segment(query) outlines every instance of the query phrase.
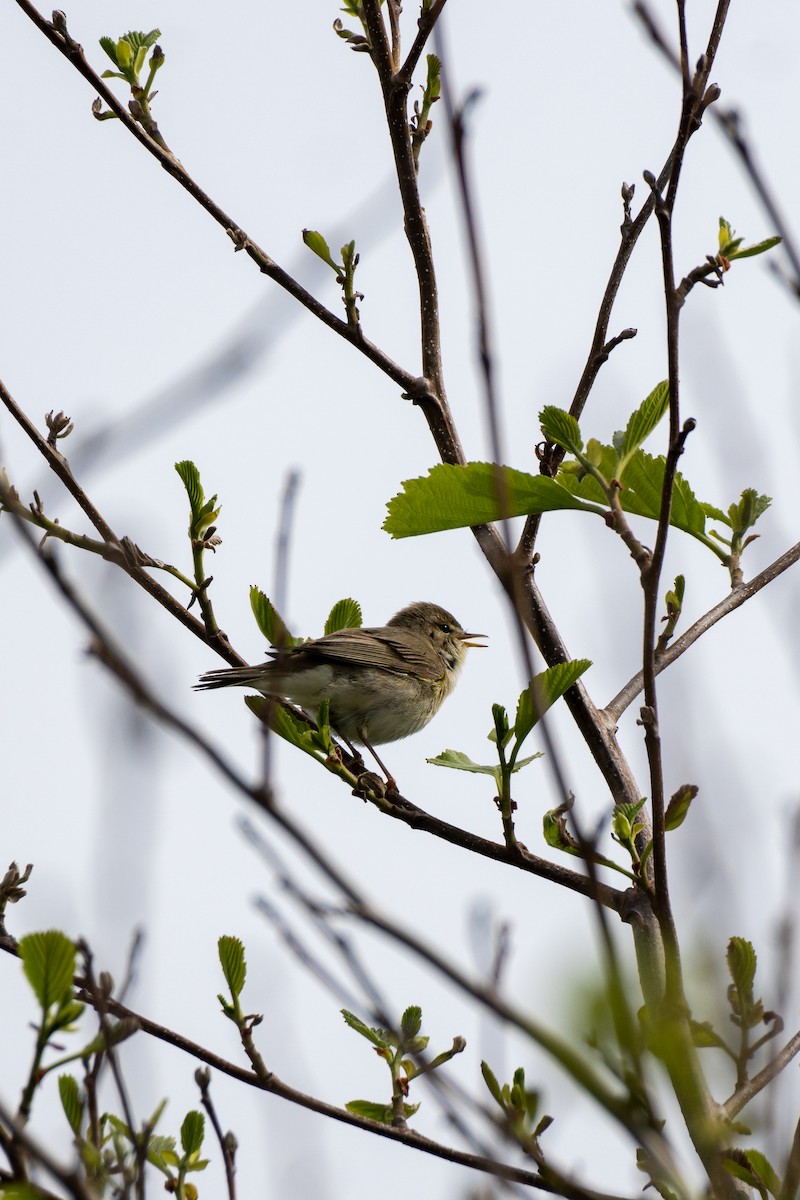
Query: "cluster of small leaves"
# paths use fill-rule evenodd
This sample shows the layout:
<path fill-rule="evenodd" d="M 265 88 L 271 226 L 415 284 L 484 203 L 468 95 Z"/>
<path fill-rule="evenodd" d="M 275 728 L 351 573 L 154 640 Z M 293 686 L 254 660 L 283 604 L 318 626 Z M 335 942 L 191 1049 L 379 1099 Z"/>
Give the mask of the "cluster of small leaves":
<path fill-rule="evenodd" d="M 605 519 L 616 494 L 623 511 L 655 520 L 660 519 L 666 458 L 649 456 L 640 446 L 662 419 L 669 406 L 668 384 L 659 383 L 631 416 L 625 430 L 615 434 L 607 446 L 591 438 L 585 446 L 578 422 L 567 411 L 549 405 L 539 415 L 544 436 L 573 457 L 563 463 L 555 479 L 489 463 L 439 464 L 425 477 L 403 482 L 403 491 L 390 500 L 384 530 L 396 538 L 480 525 L 510 517 L 562 510 L 590 513 Z M 731 555 L 717 543 L 721 542 L 738 554 L 750 540 L 743 537 L 770 504 L 770 499 L 748 488 L 726 514 L 714 506 L 698 501 L 686 479 L 676 472 L 669 523 L 703 542 L 725 563 Z M 731 529 L 731 541 L 705 531 L 708 518 Z"/>
<path fill-rule="evenodd" d="M 154 1132 L 166 1106 L 165 1099 L 144 1123 L 141 1133 L 132 1130 L 124 1120 L 108 1112 L 102 1113 L 95 1127 L 88 1119 L 86 1097 L 75 1078 L 67 1074 L 61 1074 L 58 1081 L 61 1104 L 72 1131 L 81 1162 L 96 1194 L 117 1194 L 121 1181 L 132 1190 L 140 1178 L 144 1162 L 150 1163 L 166 1177 L 165 1189 L 182 1200 L 197 1200 L 197 1188 L 186 1180 L 186 1175 L 204 1170 L 210 1161 L 200 1156 L 205 1130 L 204 1115 L 194 1110 L 186 1114 L 180 1131 L 181 1153 L 176 1148 L 176 1138 L 169 1136 L 159 1135 Z"/>
<path fill-rule="evenodd" d="M 754 985 L 757 962 L 755 951 L 751 943 L 742 937 L 731 937 L 726 954 L 726 961 L 732 982 L 728 988 L 727 994 L 731 1011 L 730 1020 L 740 1031 L 740 1047 L 738 1058 L 740 1065 L 740 1075 L 744 1075 L 747 1061 L 768 1041 L 783 1030 L 783 1020 L 777 1013 L 765 1009 L 763 1001 L 754 994 Z M 751 1044 L 749 1033 L 760 1025 L 768 1026 L 768 1032 Z"/>
<path fill-rule="evenodd" d="M 165 55 L 157 40 L 160 36 L 160 31 L 155 29 L 147 33 L 132 31 L 116 40 L 107 36 L 100 38 L 100 45 L 111 60 L 116 70 L 104 72 L 102 77 L 119 79 L 129 84 L 132 92 L 128 107 L 132 116 L 163 150 L 170 152 L 151 113 L 150 105 L 157 94 L 153 87 L 157 73 L 164 63 Z M 104 109 L 98 96 L 92 106 L 93 116 L 102 121 L 116 118 L 116 112 Z M 147 78 L 142 82 L 141 74 L 147 54 L 152 47 Z"/>
<path fill-rule="evenodd" d="M 638 839 L 645 828 L 642 813 L 647 799 L 643 798 L 635 803 L 621 803 L 613 808 L 611 822 L 611 837 L 630 857 L 632 872 L 595 851 L 593 847 L 585 847 L 572 835 L 567 825 L 567 819 L 571 806 L 571 801 L 545 813 L 543 820 L 543 833 L 546 844 L 551 847 L 584 859 L 590 852 L 592 861 L 610 868 L 630 878 L 641 881 L 645 879 L 644 867 L 652 851 L 652 840 L 648 842 L 640 854 Z M 684 822 L 690 806 L 698 791 L 697 786 L 686 784 L 677 789 L 670 799 L 665 812 L 665 827 L 668 832 L 677 828 Z"/>
<path fill-rule="evenodd" d="M 723 270 L 727 271 L 733 261 L 763 254 L 778 245 L 782 239 L 777 236 L 772 236 L 758 243 L 742 247 L 743 238 L 737 237 L 731 225 L 724 217 L 720 216 L 718 240 L 719 245 L 717 258 Z"/>
<path fill-rule="evenodd" d="M 118 78 L 137 88 L 142 88 L 140 76 L 148 51 L 153 48 L 150 64 L 150 74 L 143 90 L 148 99 L 156 72 L 164 62 L 164 53 L 156 43 L 161 35 L 161 30 L 155 29 L 147 33 L 131 31 L 121 36 L 117 41 L 107 36 L 99 38 L 100 44 L 117 69 L 104 71 L 101 78 Z"/>
<path fill-rule="evenodd" d="M 544 814 L 542 824 L 544 841 L 549 847 L 585 860 L 589 857 L 595 863 L 611 868 L 631 879 L 636 878 L 632 873 L 615 862 L 596 851 L 592 845 L 584 845 L 574 836 L 568 827 L 567 821 L 574 799 L 570 797 L 567 801 Z"/>
<path fill-rule="evenodd" d="M 193 547 L 214 550 L 222 541 L 216 534 L 216 522 L 219 516 L 220 508 L 217 504 L 217 494 L 213 495 L 210 499 L 206 500 L 198 469 L 194 463 L 188 460 L 175 463 L 175 468 L 184 484 L 190 504 L 191 513 L 188 533 Z"/>
<path fill-rule="evenodd" d="M 204 1117 L 198 1112 L 188 1113 L 181 1131 L 182 1154 L 177 1153 L 174 1138 L 158 1136 L 154 1132 L 167 1101 L 162 1101 L 138 1133 L 111 1111 L 91 1118 L 87 1094 L 73 1075 L 61 1072 L 57 1081 L 62 1108 L 71 1130 L 85 1176 L 94 1196 L 119 1195 L 121 1185 L 129 1195 L 139 1187 L 144 1166 L 147 1161 L 168 1177 L 168 1188 L 182 1200 L 196 1200 L 198 1190 L 184 1180 L 189 1172 L 203 1170 L 208 1163 L 199 1154 L 203 1139 Z M 115 1023 L 105 1019 L 101 1030 L 89 1043 L 66 1055 L 59 1039 L 75 1030 L 75 1024 L 86 1008 L 73 995 L 77 953 L 75 944 L 61 931 L 52 930 L 28 934 L 18 942 L 23 970 L 41 1010 L 32 1067 L 20 1104 L 20 1117 L 29 1117 L 34 1094 L 48 1074 L 70 1062 L 84 1063 L 85 1079 L 95 1088 L 99 1063 L 110 1049 L 137 1031 L 137 1021 L 128 1018 Z M 113 987 L 112 978 L 103 972 L 98 983 L 107 996 Z M 45 1064 L 44 1057 L 48 1048 L 63 1051 L 57 1060 Z M 33 1189 L 29 1193 L 17 1190 L 14 1195 L 39 1195 Z"/>
<path fill-rule="evenodd" d="M 364 294 L 355 289 L 354 276 L 360 261 L 360 255 L 356 252 L 354 239 L 344 245 L 340 249 L 341 262 L 336 262 L 324 237 L 317 231 L 305 229 L 302 232 L 303 240 L 307 247 L 334 271 L 337 284 L 342 288 L 343 300 L 349 325 L 353 328 L 358 328 L 360 320 L 358 302 L 364 299 Z"/>
<path fill-rule="evenodd" d="M 730 939 L 726 953 L 726 963 L 732 981 L 727 990 L 731 1023 L 739 1029 L 739 1045 L 735 1048 L 715 1029 L 710 1021 L 692 1021 L 693 1040 L 698 1047 L 721 1049 L 736 1065 L 738 1087 L 747 1080 L 749 1062 L 763 1046 L 782 1031 L 784 1024 L 778 1013 L 765 1009 L 762 999 L 755 997 L 754 988 L 757 960 L 754 948 L 748 940 L 735 936 Z M 759 1039 L 751 1040 L 751 1031 L 761 1025 L 767 1026 L 767 1030 Z"/>
<path fill-rule="evenodd" d="M 541 756 L 541 751 L 520 760 L 519 753 L 523 743 L 543 715 L 577 680 L 591 665 L 590 660 L 581 659 L 555 665 L 538 674 L 518 698 L 514 723 L 510 724 L 506 709 L 501 705 L 495 704 L 492 709 L 494 726 L 486 737 L 496 745 L 499 763 L 484 765 L 475 763 L 464 753 L 453 750 L 446 750 L 435 758 L 427 760 L 430 764 L 494 777 L 500 789 L 509 777 Z M 510 744 L 512 749 L 507 753 Z"/>
<path fill-rule="evenodd" d="M 430 1038 L 420 1035 L 423 1014 L 418 1006 L 410 1006 L 403 1012 L 398 1032 L 369 1026 L 349 1010 L 341 1010 L 346 1024 L 368 1041 L 389 1067 L 392 1084 L 392 1100 L 388 1103 L 359 1100 L 350 1101 L 344 1107 L 353 1114 L 387 1125 L 403 1123 L 418 1110 L 420 1104 L 408 1104 L 405 1099 L 408 1094 L 410 1082 L 421 1075 L 432 1073 L 465 1049 L 466 1043 L 462 1037 L 454 1038 L 452 1046 L 429 1061 L 420 1062 L 419 1057 L 427 1048 Z"/>
<path fill-rule="evenodd" d="M 538 1139 L 552 1123 L 553 1118 L 546 1114 L 538 1117 L 540 1102 L 539 1092 L 525 1087 L 525 1070 L 521 1067 L 515 1071 L 511 1084 L 500 1085 L 494 1074 L 486 1062 L 481 1061 L 481 1069 L 484 1080 L 490 1093 L 502 1112 L 506 1127 L 511 1136 L 526 1150 L 537 1149 Z"/>

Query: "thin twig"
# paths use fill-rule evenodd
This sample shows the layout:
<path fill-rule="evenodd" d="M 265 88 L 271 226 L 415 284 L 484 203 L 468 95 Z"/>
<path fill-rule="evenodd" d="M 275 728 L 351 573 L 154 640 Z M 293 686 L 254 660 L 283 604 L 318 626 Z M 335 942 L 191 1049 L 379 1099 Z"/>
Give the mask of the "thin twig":
<path fill-rule="evenodd" d="M 171 1029 L 151 1020 L 110 997 L 107 1010 L 116 1017 L 134 1019 L 142 1032 L 172 1046 L 228 1076 L 255 1089 L 264 1091 L 305 1109 L 457 1164 L 552 1193 L 553 1188 L 533 1172 L 444 1145 L 406 1128 L 401 1130 L 360 1117 L 287 1085 L 272 1072 L 266 1072 L 262 1078 L 256 1072 L 229 1061 Z M 70 1188 L 69 1176 L 55 1165 L 44 1152 L 39 1153 L 37 1148 L 34 1152 L 37 1159 L 67 1187 L 76 1200 L 95 1200 L 77 1180 L 77 1189 Z M 582 1194 L 588 1200 L 618 1200 L 587 1189 Z M 0 1104 L 0 1118 L 10 1127 L 17 1128 L 12 1116 Z M 25 1134 L 22 1139 L 27 1149 L 31 1141 Z M 91 997 L 87 994 L 84 999 L 91 1003 Z M 1 941 L 0 948 L 9 948 Z"/>
<path fill-rule="evenodd" d="M 800 299 L 800 255 L 791 232 L 779 208 L 773 192 L 762 170 L 757 166 L 753 151 L 742 131 L 742 121 L 740 113 L 734 109 L 715 104 L 710 109 L 711 116 L 721 129 L 739 157 L 741 164 L 762 204 L 775 232 L 781 239 L 781 246 L 789 261 L 793 272 L 791 288 L 796 297 Z M 632 10 L 644 27 L 656 48 L 670 64 L 680 71 L 679 59 L 658 26 L 655 16 L 643 0 L 637 0 L 632 6 Z"/>
<path fill-rule="evenodd" d="M 739 585 L 721 601 L 701 617 L 680 637 L 670 644 L 656 660 L 655 671 L 658 675 L 669 666 L 723 617 L 734 611 L 797 562 L 800 557 L 800 542 L 798 542 L 750 581 Z M 603 710 L 610 723 L 616 724 L 620 716 L 643 689 L 643 675 L 641 671 L 632 677 Z"/>
<path fill-rule="evenodd" d="M 38 1164 L 62 1186 L 74 1200 L 96 1200 L 96 1193 L 86 1185 L 76 1169 L 67 1169 L 60 1165 L 50 1154 L 24 1127 L 23 1123 L 18 1120 L 0 1100 L 0 1120 L 12 1133 L 15 1142 L 23 1148 L 32 1161 Z"/>
<path fill-rule="evenodd" d="M 152 139 L 132 117 L 125 106 L 89 65 L 79 44 L 48 20 L 27 0 L 15 0 L 21 9 L 91 85 L 128 130 L 227 233 L 237 251 L 244 250 L 261 271 L 291 295 L 320 321 L 355 347 L 394 381 L 416 402 L 422 404 L 429 398 L 428 380 L 404 371 L 376 346 L 363 336 L 362 332 L 331 312 L 305 289 L 248 236 L 244 230 L 207 195 L 176 158 Z"/>
<path fill-rule="evenodd" d="M 744 1108 L 747 1104 L 777 1077 L 800 1051 L 800 1033 L 796 1033 L 790 1040 L 761 1071 L 743 1083 L 721 1106 L 722 1114 L 726 1120 L 732 1121 Z"/>

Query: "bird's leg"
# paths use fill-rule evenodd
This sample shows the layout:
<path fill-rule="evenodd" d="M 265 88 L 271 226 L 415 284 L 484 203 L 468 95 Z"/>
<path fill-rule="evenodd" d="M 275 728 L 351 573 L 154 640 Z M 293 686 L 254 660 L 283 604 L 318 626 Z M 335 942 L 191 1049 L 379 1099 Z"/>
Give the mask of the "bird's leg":
<path fill-rule="evenodd" d="M 359 735 L 363 744 L 373 757 L 385 775 L 387 791 L 399 792 L 398 786 L 395 780 L 387 768 L 378 755 L 374 748 L 361 731 Z"/>
<path fill-rule="evenodd" d="M 337 730 L 336 729 L 336 734 L 347 747 L 355 762 L 357 768 L 361 769 L 365 769 L 365 765 L 363 757 L 354 745 Z"/>

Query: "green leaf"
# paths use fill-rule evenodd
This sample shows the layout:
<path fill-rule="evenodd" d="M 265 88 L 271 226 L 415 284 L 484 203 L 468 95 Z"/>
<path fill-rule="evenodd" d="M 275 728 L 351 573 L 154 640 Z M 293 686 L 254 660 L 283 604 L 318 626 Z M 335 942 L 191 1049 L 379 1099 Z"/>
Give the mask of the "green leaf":
<path fill-rule="evenodd" d="M 693 1044 L 698 1048 L 710 1048 L 727 1049 L 725 1042 L 716 1032 L 709 1021 L 699 1022 L 690 1019 L 690 1024 Z"/>
<path fill-rule="evenodd" d="M 763 1153 L 754 1148 L 747 1148 L 742 1151 L 755 1174 L 769 1193 L 776 1198 L 780 1195 L 782 1186 L 780 1178 L 772 1165 Z"/>
<path fill-rule="evenodd" d="M 696 785 L 684 785 L 672 795 L 665 813 L 665 830 L 673 830 L 678 828 L 683 822 L 688 812 L 689 808 L 699 789 Z"/>
<path fill-rule="evenodd" d="M 540 425 L 544 434 L 547 439 L 573 454 L 578 455 L 583 451 L 583 443 L 578 423 L 575 418 L 565 411 L 555 406 L 546 406 L 539 414 Z"/>
<path fill-rule="evenodd" d="M 384 1125 L 391 1125 L 393 1116 L 392 1107 L 378 1102 L 371 1102 L 364 1100 L 357 1100 L 345 1103 L 345 1109 L 354 1115 L 371 1120 Z"/>
<path fill-rule="evenodd" d="M 199 470 L 191 460 L 184 460 L 175 464 L 175 468 L 183 482 L 188 495 L 193 516 L 197 514 L 202 507 L 204 500 L 204 492 L 201 484 Z"/>
<path fill-rule="evenodd" d="M 751 997 L 757 963 L 757 957 L 752 943 L 743 938 L 734 936 L 729 941 L 726 953 L 727 964 L 732 981 L 743 997 Z"/>
<path fill-rule="evenodd" d="M 400 1029 L 401 1033 L 406 1041 L 410 1038 L 416 1038 L 421 1028 L 422 1020 L 422 1014 L 421 1007 L 417 1006 L 409 1006 L 404 1012 L 402 1016 Z"/>
<path fill-rule="evenodd" d="M 240 939 L 231 936 L 223 935 L 218 939 L 218 952 L 220 962 L 226 982 L 234 999 L 238 999 L 244 987 L 246 978 L 246 964 L 244 946 Z"/>
<path fill-rule="evenodd" d="M 572 495 L 557 480 L 487 463 L 473 462 L 465 465 L 439 464 L 424 477 L 403 481 L 403 491 L 390 500 L 383 529 L 396 539 L 457 528 L 477 526 L 508 517 L 565 509 L 603 513 L 604 509 L 587 505 Z"/>
<path fill-rule="evenodd" d="M 333 259 L 328 245 L 324 237 L 316 231 L 305 229 L 302 232 L 303 241 L 310 250 L 320 258 L 338 274 L 343 273 L 343 268 L 341 264 L 336 263 Z"/>
<path fill-rule="evenodd" d="M 147 1150 L 147 1160 L 154 1166 L 168 1174 L 168 1167 L 176 1168 L 179 1164 L 179 1160 L 175 1150 L 176 1141 L 172 1136 L 153 1135 L 148 1139 Z"/>
<path fill-rule="evenodd" d="M 301 643 L 302 639 L 296 638 L 292 636 L 282 618 L 266 595 L 254 584 L 250 589 L 250 602 L 252 611 L 261 632 L 273 647 L 281 650 Z"/>
<path fill-rule="evenodd" d="M 624 467 L 630 457 L 654 430 L 669 408 L 669 386 L 667 381 L 663 381 L 655 387 L 629 419 L 620 447 L 620 464 L 617 474 L 617 478 L 622 478 Z"/>
<path fill-rule="evenodd" d="M 342 1008 L 341 1013 L 347 1025 L 375 1046 L 384 1049 L 392 1045 L 385 1031 L 367 1026 L 363 1021 L 350 1011 Z"/>
<path fill-rule="evenodd" d="M 425 759 L 429 764 L 474 773 L 493 776 L 499 781 L 501 772 L 499 765 L 480 765 L 475 763 L 465 754 L 455 750 L 447 749 L 435 758 Z"/>
<path fill-rule="evenodd" d="M 190 1110 L 186 1115 L 181 1127 L 181 1144 L 184 1152 L 187 1156 L 199 1153 L 203 1143 L 205 1122 L 203 1114 L 195 1110 Z"/>
<path fill-rule="evenodd" d="M 566 825 L 566 815 L 563 805 L 546 813 L 543 818 L 543 834 L 545 842 L 549 847 L 580 856 L 581 852 L 579 845 L 569 832 Z"/>
<path fill-rule="evenodd" d="M 339 600 L 333 607 L 325 623 L 324 634 L 328 634 L 343 629 L 360 628 L 363 622 L 361 607 L 357 601 L 351 598 Z"/>
<path fill-rule="evenodd" d="M 757 521 L 770 506 L 771 498 L 767 496 L 758 494 L 754 488 L 743 489 L 738 504 L 731 505 L 729 509 L 729 523 L 735 534 L 741 535 L 754 526 Z"/>
<path fill-rule="evenodd" d="M 117 56 L 117 44 L 115 40 L 107 35 L 99 38 L 99 43 L 114 65 L 120 66 Z"/>
<path fill-rule="evenodd" d="M 592 664 L 590 660 L 580 659 L 554 665 L 535 676 L 530 687 L 524 690 L 518 699 L 514 729 L 515 736 L 519 744 L 526 738 L 542 715 L 562 696 Z"/>
<path fill-rule="evenodd" d="M 80 1138 L 82 1125 L 83 1109 L 83 1102 L 78 1084 L 75 1078 L 68 1074 L 61 1074 L 58 1078 L 58 1089 L 63 1111 L 75 1136 Z"/>
<path fill-rule="evenodd" d="M 291 744 L 318 760 L 323 762 L 328 753 L 320 746 L 320 733 L 286 707 L 276 700 L 262 696 L 247 695 L 244 699 L 246 705 L 259 719 L 265 721 L 273 732 Z"/>
<path fill-rule="evenodd" d="M 782 238 L 778 236 L 772 236 L 758 243 L 747 246 L 737 250 L 729 256 L 731 260 L 748 258 L 765 253 L 782 242 Z"/>
<path fill-rule="evenodd" d="M 71 990 L 75 967 L 76 950 L 73 942 L 58 930 L 27 934 L 20 940 L 18 948 L 24 971 L 42 1009 L 46 1011 L 56 1004 L 61 1005 L 66 1001 Z"/>
<path fill-rule="evenodd" d="M 485 1082 L 490 1093 L 497 1103 L 503 1108 L 503 1096 L 497 1079 L 486 1062 L 481 1060 L 481 1071 Z"/>

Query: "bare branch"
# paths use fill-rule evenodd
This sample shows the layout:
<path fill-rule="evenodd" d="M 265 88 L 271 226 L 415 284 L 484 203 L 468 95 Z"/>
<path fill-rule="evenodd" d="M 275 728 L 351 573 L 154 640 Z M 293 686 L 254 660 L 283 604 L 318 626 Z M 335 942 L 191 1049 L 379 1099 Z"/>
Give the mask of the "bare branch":
<path fill-rule="evenodd" d="M 655 668 L 656 674 L 661 673 L 722 618 L 735 610 L 755 595 L 800 559 L 800 541 L 788 550 L 749 582 L 741 584 L 731 591 L 724 599 L 702 616 L 682 635 L 666 648 L 656 660 Z M 603 711 L 610 724 L 616 725 L 620 716 L 641 691 L 643 686 L 643 673 L 638 671 L 609 703 Z"/>

